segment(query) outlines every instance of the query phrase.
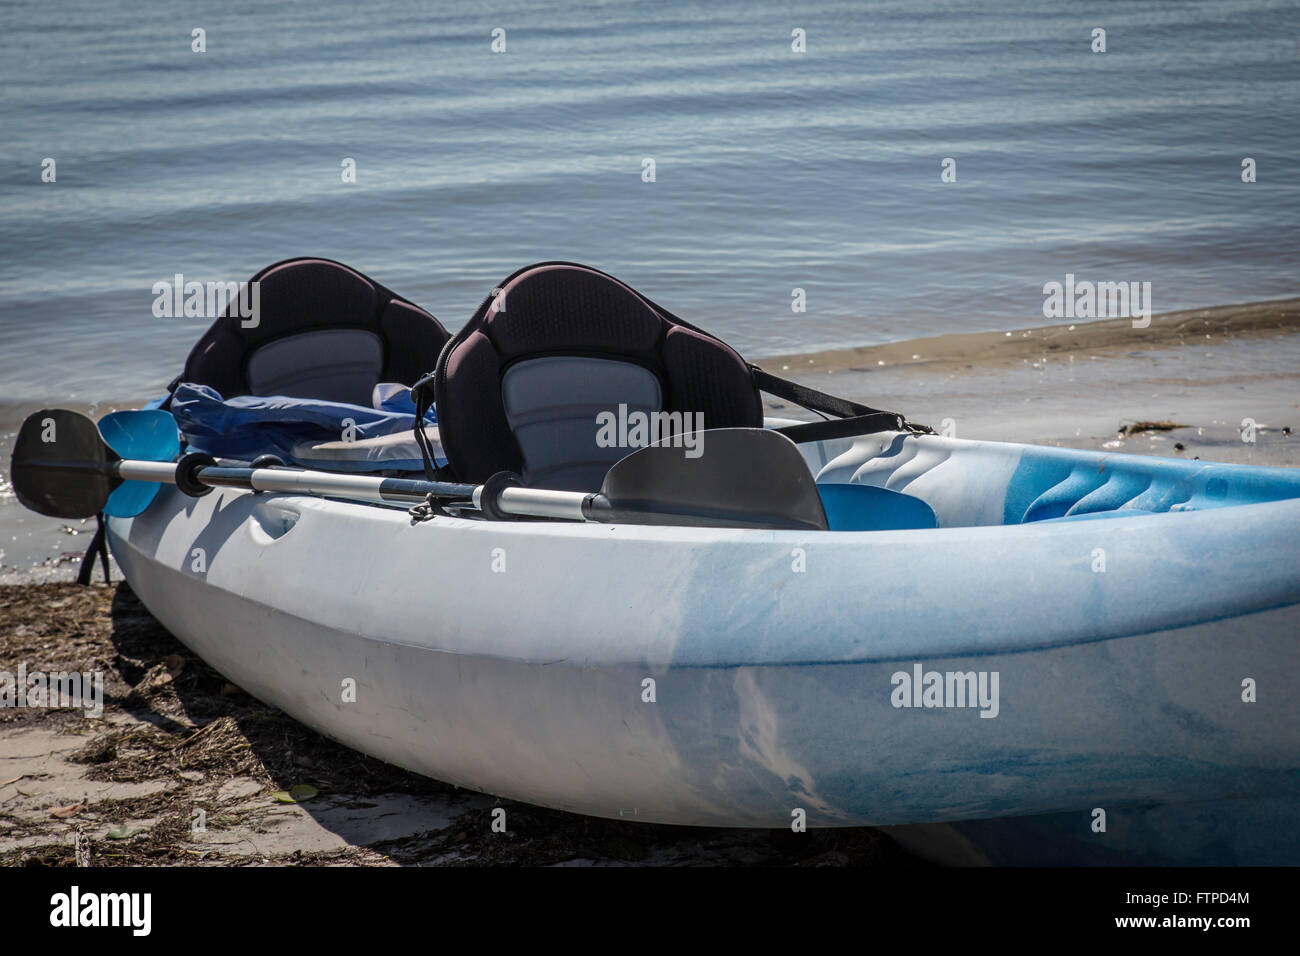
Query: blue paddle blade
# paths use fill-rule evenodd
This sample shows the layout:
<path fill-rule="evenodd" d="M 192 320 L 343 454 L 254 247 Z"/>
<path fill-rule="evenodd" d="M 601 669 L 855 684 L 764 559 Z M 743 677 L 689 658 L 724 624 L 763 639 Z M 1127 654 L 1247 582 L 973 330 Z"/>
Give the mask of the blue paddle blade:
<path fill-rule="evenodd" d="M 170 412 L 156 409 L 146 410 L 128 410 L 115 412 L 101 418 L 98 423 L 100 434 L 109 446 L 120 458 L 148 461 L 170 461 L 180 453 L 179 433 L 175 420 Z"/>
<path fill-rule="evenodd" d="M 936 517 L 929 505 L 917 497 L 874 486 L 848 483 L 823 483 L 817 485 L 831 531 L 868 531 L 936 528 Z"/>
<path fill-rule="evenodd" d="M 112 413 L 99 420 L 99 430 L 106 443 L 120 458 L 147 461 L 171 461 L 181 452 L 176 422 L 170 412 L 159 410 L 126 410 Z M 104 514 L 115 517 L 131 517 L 144 511 L 152 503 L 161 486 L 155 482 L 124 481 L 110 495 L 103 509 Z"/>
<path fill-rule="evenodd" d="M 161 487 L 158 483 L 137 481 L 123 481 L 111 494 L 102 509 L 106 516 L 123 518 L 132 517 L 141 513 L 149 506 L 157 495 Z"/>

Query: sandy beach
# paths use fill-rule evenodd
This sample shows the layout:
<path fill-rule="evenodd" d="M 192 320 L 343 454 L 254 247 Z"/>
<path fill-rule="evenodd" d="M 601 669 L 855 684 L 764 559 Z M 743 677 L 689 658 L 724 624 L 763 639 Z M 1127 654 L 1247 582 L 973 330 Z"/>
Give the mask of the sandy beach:
<path fill-rule="evenodd" d="M 1148 328 L 1136 329 L 1128 319 L 1025 327 L 998 331 L 914 339 L 879 346 L 765 358 L 756 364 L 820 389 L 895 411 L 938 428 L 949 419 L 949 433 L 964 438 L 1045 444 L 1265 465 L 1299 465 L 1298 446 L 1288 431 L 1300 422 L 1300 299 L 1294 298 L 1154 315 Z M 772 413 L 808 417 L 776 403 L 768 403 Z M 1180 426 L 1160 429 L 1132 428 L 1145 422 Z M 1252 441 L 1242 441 L 1245 420 L 1253 422 Z"/>
<path fill-rule="evenodd" d="M 417 777 L 335 745 L 229 684 L 162 629 L 123 584 L 78 588 L 72 581 L 87 527 L 22 513 L 7 486 L 0 488 L 0 524 L 6 549 L 0 587 L 0 659 L 6 667 L 104 672 L 105 702 L 102 717 L 46 708 L 0 709 L 0 864 L 98 865 L 407 864 L 922 866 L 878 831 L 866 828 L 813 832 L 698 830 L 589 819 L 494 799 Z M 1145 330 L 1125 321 L 1036 327 L 918 339 L 874 347 L 765 358 L 758 364 L 821 389 L 906 414 L 962 437 L 1052 444 L 1266 465 L 1300 465 L 1300 391 L 1295 370 L 1300 362 L 1300 298 L 1157 315 Z M 493 834 L 489 820 L 494 807 L 507 809 L 507 832 Z M 6 459 L 20 409 L 12 408 L 4 425 Z M 807 418 L 779 402 L 768 402 L 769 413 Z"/>
<path fill-rule="evenodd" d="M 912 339 L 883 345 L 768 358 L 766 365 L 812 366 L 820 370 L 853 369 L 869 371 L 883 363 L 887 365 L 925 364 L 936 367 L 1003 367 L 1026 361 L 1039 361 L 1045 354 L 1059 356 L 1099 355 L 1114 356 L 1136 348 L 1200 345 L 1202 339 L 1272 337 L 1300 333 L 1300 298 L 1295 298 L 1164 313 L 1152 317 L 1149 327 L 1136 327 L 1133 319 L 1123 318 L 1030 327 L 1015 330 L 954 334 Z"/>

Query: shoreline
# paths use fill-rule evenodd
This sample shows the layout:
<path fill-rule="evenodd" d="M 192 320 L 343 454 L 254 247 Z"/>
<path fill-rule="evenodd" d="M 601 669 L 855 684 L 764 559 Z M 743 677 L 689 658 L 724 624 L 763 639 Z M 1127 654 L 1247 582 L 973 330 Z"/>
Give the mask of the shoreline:
<path fill-rule="evenodd" d="M 1187 345 L 1192 338 L 1220 337 L 1243 338 L 1300 333 L 1300 297 L 1295 297 L 1154 314 L 1147 328 L 1134 328 L 1129 318 L 1081 321 L 970 333 L 950 333 L 879 344 L 803 353 L 778 354 L 754 360 L 768 370 L 869 370 L 883 366 L 947 364 L 965 368 L 997 366 L 1035 358 L 1047 352 L 1054 355 Z"/>
<path fill-rule="evenodd" d="M 1183 346 L 1203 338 L 1255 338 L 1300 333 L 1300 296 L 1153 314 L 1148 328 L 1134 329 L 1130 318 L 1099 319 L 1030 326 L 1005 326 L 995 330 L 920 336 L 883 343 L 795 353 L 762 354 L 748 359 L 769 371 L 813 369 L 866 371 L 883 366 L 934 366 L 948 364 L 962 368 L 997 367 L 1049 353 L 1053 355 Z M 134 398 L 90 401 L 68 398 L 26 399 L 0 398 L 0 431 L 14 430 L 26 415 L 45 407 L 69 408 L 95 416 L 121 409 L 136 408 L 159 396 L 152 394 Z"/>
<path fill-rule="evenodd" d="M 1246 464 L 1300 467 L 1300 304 L 1300 297 L 1158 314 L 1146 329 L 1133 329 L 1129 319 L 1038 326 L 1026 329 L 944 335 L 879 345 L 773 357 L 759 363 L 762 367 L 811 387 L 879 408 L 892 410 L 937 428 L 946 423 L 954 437 L 1060 446 Z M 813 415 L 790 403 L 767 400 L 768 414 L 809 419 Z M 1176 424 L 1168 430 L 1134 430 L 1128 427 L 1143 422 Z M 1249 421 L 1254 440 L 1243 441 L 1242 430 Z"/>

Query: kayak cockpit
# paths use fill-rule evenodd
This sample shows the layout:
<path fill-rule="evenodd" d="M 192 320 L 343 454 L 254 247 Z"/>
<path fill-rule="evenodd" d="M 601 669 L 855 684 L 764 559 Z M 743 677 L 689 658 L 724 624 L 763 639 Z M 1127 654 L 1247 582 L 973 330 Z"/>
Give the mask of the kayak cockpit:
<path fill-rule="evenodd" d="M 820 485 L 859 482 L 919 499 L 933 509 L 939 528 L 1088 520 L 1204 510 L 1300 498 L 1300 473 L 1293 469 L 1224 464 L 1011 443 L 960 440 L 938 436 L 889 433 L 800 446 Z"/>

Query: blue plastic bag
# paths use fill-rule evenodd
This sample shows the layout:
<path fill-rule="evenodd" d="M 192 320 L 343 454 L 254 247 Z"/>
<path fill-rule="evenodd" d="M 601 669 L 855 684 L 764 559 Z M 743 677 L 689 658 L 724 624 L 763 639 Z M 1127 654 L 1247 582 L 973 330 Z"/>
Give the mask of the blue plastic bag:
<path fill-rule="evenodd" d="M 173 394 L 171 410 L 191 450 L 248 462 L 262 454 L 274 454 L 286 462 L 306 467 L 353 471 L 382 470 L 422 470 L 422 463 L 413 438 L 394 455 L 388 451 L 382 456 L 359 444 L 355 458 L 342 459 L 336 454 L 313 456 L 311 446 L 319 443 L 358 442 L 403 433 L 409 438 L 416 421 L 408 394 L 403 406 L 401 385 L 388 389 L 376 388 L 376 397 L 388 407 L 375 408 L 328 401 L 280 396 L 243 396 L 226 399 L 209 386 L 181 383 Z M 432 409 L 425 417 L 425 425 L 436 424 L 436 416 Z"/>

